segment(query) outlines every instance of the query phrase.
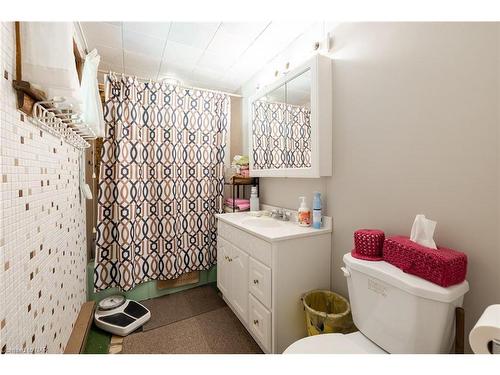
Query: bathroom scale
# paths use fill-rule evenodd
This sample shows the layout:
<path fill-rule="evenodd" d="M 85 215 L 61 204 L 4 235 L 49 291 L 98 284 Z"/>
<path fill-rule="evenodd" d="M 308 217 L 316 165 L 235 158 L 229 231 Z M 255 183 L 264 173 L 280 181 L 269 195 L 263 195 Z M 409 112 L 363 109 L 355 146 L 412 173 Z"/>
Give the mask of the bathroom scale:
<path fill-rule="evenodd" d="M 96 326 L 103 330 L 119 336 L 126 336 L 140 327 L 148 321 L 151 317 L 150 311 L 143 305 L 135 301 L 126 299 L 123 295 L 113 295 L 100 301 L 95 312 L 94 319 Z"/>

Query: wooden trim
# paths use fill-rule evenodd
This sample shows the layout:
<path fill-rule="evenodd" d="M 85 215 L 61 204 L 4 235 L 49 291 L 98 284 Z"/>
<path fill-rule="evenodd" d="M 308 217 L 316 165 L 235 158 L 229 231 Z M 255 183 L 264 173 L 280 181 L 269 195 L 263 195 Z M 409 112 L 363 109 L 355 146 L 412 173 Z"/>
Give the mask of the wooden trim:
<path fill-rule="evenodd" d="M 461 307 L 457 307 L 455 310 L 455 354 L 464 354 L 465 350 L 465 334 L 464 330 L 465 320 L 465 310 Z"/>
<path fill-rule="evenodd" d="M 158 280 L 156 284 L 158 289 L 169 289 L 183 286 L 188 285 L 199 283 L 200 279 L 200 271 L 191 271 L 193 272 L 186 273 L 175 279 L 169 280 Z"/>
<path fill-rule="evenodd" d="M 16 80 L 20 81 L 22 78 L 22 68 L 21 41 L 20 34 L 21 36 L 20 29 L 20 22 L 16 20 L 15 24 L 16 46 Z"/>
<path fill-rule="evenodd" d="M 30 83 L 26 81 L 14 80 L 13 83 L 13 87 L 17 93 L 17 108 L 24 113 L 29 116 L 33 115 L 32 114 L 33 107 L 36 102 L 46 100 L 47 98 L 46 94 L 42 91 L 31 87 Z"/>
<path fill-rule="evenodd" d="M 83 68 L 84 64 L 84 60 L 81 55 L 76 42 L 74 38 L 73 40 L 73 52 L 75 60 L 76 68 L 79 80 L 80 84 L 81 83 L 82 77 Z"/>
<path fill-rule="evenodd" d="M 95 301 L 90 301 L 83 304 L 81 308 L 78 316 L 73 328 L 72 332 L 64 350 L 64 354 L 78 354 L 83 352 L 93 319 L 95 307 Z"/>

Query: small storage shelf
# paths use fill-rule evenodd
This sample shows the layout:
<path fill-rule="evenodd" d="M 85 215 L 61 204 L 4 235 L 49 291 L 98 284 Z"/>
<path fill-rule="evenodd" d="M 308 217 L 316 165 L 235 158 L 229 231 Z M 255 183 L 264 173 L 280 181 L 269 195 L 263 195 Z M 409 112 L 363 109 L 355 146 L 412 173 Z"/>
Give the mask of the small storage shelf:
<path fill-rule="evenodd" d="M 255 177 L 244 177 L 235 175 L 230 178 L 230 182 L 225 182 L 225 186 L 231 186 L 231 198 L 244 198 L 245 194 L 245 186 L 256 186 L 258 195 L 260 197 L 259 178 Z M 237 212 L 233 206 L 233 208 L 225 207 L 225 212 Z"/>

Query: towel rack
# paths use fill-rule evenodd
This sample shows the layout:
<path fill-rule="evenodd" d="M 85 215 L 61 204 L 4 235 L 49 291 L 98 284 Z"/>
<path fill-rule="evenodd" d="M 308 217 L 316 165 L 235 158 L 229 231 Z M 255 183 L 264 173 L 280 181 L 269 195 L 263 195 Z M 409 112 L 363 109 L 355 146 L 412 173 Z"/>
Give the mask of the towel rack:
<path fill-rule="evenodd" d="M 91 147 L 87 140 L 97 139 L 95 133 L 87 124 L 82 121 L 80 113 L 73 111 L 70 106 L 64 107 L 65 99 L 61 97 L 37 102 L 33 105 L 33 120 L 39 127 L 57 137 L 59 137 L 78 149 L 83 149 Z"/>

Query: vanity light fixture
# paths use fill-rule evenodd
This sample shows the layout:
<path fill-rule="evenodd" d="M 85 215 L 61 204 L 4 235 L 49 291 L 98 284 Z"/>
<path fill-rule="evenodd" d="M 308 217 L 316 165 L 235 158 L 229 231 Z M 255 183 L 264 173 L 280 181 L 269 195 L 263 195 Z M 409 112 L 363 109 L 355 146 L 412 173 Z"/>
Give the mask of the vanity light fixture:
<path fill-rule="evenodd" d="M 282 73 L 282 75 L 285 75 L 289 73 L 290 69 L 290 62 L 286 62 L 285 67 L 285 68 Z"/>

